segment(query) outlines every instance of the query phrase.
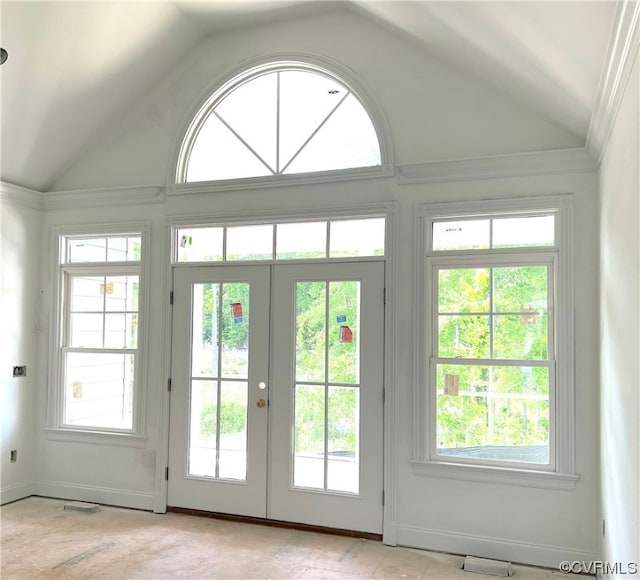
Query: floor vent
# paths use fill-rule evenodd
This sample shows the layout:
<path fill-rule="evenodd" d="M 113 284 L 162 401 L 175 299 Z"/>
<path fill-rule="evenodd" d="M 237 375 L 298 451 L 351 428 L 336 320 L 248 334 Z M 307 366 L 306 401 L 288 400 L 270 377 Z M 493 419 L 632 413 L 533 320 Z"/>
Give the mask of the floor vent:
<path fill-rule="evenodd" d="M 88 513 L 94 513 L 98 511 L 100 505 L 78 501 L 73 501 L 64 504 L 64 510 L 70 510 L 83 512 Z"/>
<path fill-rule="evenodd" d="M 486 559 L 475 557 L 467 556 L 461 566 L 461 569 L 467 572 L 472 572 L 476 573 L 506 577 L 511 577 L 513 574 L 511 563 L 502 561 Z"/>

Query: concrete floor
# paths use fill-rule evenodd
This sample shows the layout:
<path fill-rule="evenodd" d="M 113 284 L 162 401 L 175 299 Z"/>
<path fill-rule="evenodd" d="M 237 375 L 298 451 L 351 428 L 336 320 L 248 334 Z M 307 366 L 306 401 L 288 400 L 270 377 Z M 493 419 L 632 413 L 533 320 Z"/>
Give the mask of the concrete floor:
<path fill-rule="evenodd" d="M 63 510 L 64 501 L 33 497 L 0 508 L 1 526 L 1 576 L 4 580 L 46 578 L 119 579 L 226 578 L 338 579 L 349 578 L 432 578 L 437 579 L 464 578 L 471 580 L 496 577 L 464 572 L 459 569 L 462 557 L 416 550 L 384 546 L 380 542 L 211 519 L 173 513 L 159 515 L 146 512 L 101 506 L 98 512 L 92 514 Z M 560 572 L 514 565 L 515 578 L 543 579 L 563 577 Z"/>

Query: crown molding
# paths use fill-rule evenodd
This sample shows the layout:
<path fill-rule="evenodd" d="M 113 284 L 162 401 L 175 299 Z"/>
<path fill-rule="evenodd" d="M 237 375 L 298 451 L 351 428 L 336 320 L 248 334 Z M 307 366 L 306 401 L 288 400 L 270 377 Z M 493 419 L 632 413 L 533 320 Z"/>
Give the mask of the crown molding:
<path fill-rule="evenodd" d="M 4 203 L 10 203 L 14 205 L 25 207 L 38 210 L 43 210 L 43 195 L 41 192 L 6 182 L 0 181 L 0 200 Z"/>
<path fill-rule="evenodd" d="M 586 147 L 599 164 L 601 160 L 612 131 L 618 111 L 631 75 L 634 64 L 639 52 L 640 40 L 640 0 L 621 0 L 617 5 L 612 32 L 604 68 L 600 81 L 597 100 L 587 136 Z"/>
<path fill-rule="evenodd" d="M 550 174 L 584 172 L 594 171 L 597 166 L 593 157 L 585 148 L 572 148 L 483 157 L 467 159 L 399 165 L 397 179 L 400 184 L 440 183 L 494 179 Z"/>
<path fill-rule="evenodd" d="M 42 194 L 42 207 L 47 210 L 115 206 L 161 203 L 165 200 L 165 188 L 157 185 L 149 186 L 132 186 L 49 192 Z"/>

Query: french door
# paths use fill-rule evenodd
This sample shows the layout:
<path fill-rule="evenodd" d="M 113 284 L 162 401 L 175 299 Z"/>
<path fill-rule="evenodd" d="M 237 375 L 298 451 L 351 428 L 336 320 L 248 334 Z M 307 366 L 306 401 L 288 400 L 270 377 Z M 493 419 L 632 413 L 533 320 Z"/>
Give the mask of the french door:
<path fill-rule="evenodd" d="M 381 262 L 237 266 L 180 267 L 174 269 L 174 304 L 173 317 L 168 504 L 172 506 L 379 533 L 382 529 L 383 370 L 384 266 Z"/>

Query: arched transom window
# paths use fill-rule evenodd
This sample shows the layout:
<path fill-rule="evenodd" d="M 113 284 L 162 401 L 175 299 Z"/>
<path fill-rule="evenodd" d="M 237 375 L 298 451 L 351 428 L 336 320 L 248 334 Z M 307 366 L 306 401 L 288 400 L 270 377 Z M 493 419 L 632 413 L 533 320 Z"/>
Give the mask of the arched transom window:
<path fill-rule="evenodd" d="M 228 82 L 212 96 L 193 121 L 184 141 L 180 155 L 177 179 L 179 183 L 263 177 L 381 166 L 381 149 L 375 127 L 360 99 L 348 85 L 327 71 L 311 65 L 299 63 L 272 63 L 267 66 L 256 67 Z"/>

